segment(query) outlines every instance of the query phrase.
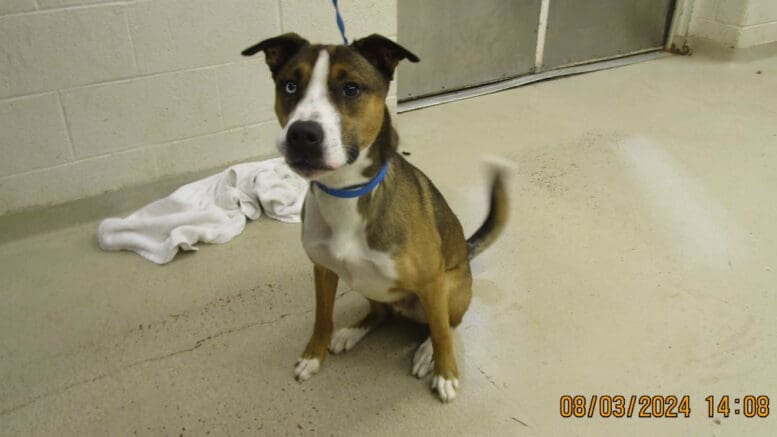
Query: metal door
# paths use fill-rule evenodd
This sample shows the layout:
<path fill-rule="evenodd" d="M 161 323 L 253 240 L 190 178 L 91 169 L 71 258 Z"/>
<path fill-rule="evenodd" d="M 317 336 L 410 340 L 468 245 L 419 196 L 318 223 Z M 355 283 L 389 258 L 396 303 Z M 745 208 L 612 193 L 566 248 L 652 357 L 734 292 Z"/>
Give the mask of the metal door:
<path fill-rule="evenodd" d="M 398 42 L 420 56 L 420 64 L 399 64 L 398 98 L 400 102 L 440 94 L 544 71 L 662 48 L 676 0 L 398 0 Z M 492 85 L 484 88 L 495 88 L 499 85 Z"/>
<path fill-rule="evenodd" d="M 548 12 L 544 52 L 542 63 L 543 69 L 547 69 L 589 61 L 620 56 L 652 49 L 662 49 L 670 15 L 674 5 L 674 0 L 550 0 Z"/>
<path fill-rule="evenodd" d="M 421 63 L 400 65 L 398 96 L 400 100 L 440 93 L 496 81 L 530 72 L 534 68 L 540 0 L 398 0 L 398 42 L 420 57 Z"/>

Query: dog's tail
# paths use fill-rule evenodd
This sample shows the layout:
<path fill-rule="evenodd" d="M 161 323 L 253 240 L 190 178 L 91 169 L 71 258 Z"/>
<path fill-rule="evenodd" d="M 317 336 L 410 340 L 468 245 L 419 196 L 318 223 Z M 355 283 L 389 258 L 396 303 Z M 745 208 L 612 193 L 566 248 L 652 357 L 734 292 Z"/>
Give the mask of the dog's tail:
<path fill-rule="evenodd" d="M 505 184 L 507 170 L 511 169 L 515 166 L 500 158 L 490 158 L 486 160 L 489 165 L 492 179 L 489 210 L 486 219 L 473 235 L 466 240 L 467 245 L 468 257 L 470 260 L 487 248 L 498 238 L 504 229 L 508 219 L 509 204 Z"/>

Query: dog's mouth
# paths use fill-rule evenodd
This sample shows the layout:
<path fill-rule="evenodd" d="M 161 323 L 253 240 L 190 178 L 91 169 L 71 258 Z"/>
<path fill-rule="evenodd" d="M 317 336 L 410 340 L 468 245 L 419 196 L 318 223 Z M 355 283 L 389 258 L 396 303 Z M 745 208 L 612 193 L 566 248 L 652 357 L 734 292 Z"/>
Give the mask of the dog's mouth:
<path fill-rule="evenodd" d="M 316 178 L 322 175 L 335 170 L 336 169 L 318 162 L 312 162 L 306 159 L 291 161 L 287 159 L 286 162 L 293 171 L 308 179 Z"/>

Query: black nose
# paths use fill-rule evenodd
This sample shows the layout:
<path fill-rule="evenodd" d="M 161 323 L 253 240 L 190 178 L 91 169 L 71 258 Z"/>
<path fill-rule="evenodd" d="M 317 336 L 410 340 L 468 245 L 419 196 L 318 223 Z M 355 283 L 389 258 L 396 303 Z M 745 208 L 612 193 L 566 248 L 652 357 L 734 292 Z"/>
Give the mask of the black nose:
<path fill-rule="evenodd" d="M 308 121 L 296 121 L 289 126 L 286 140 L 287 144 L 286 157 L 289 164 L 296 167 L 318 167 L 322 165 L 323 155 L 322 145 L 324 133 L 320 124 L 316 122 Z"/>
<path fill-rule="evenodd" d="M 305 147 L 318 147 L 322 143 L 324 134 L 320 124 L 312 121 L 296 121 L 289 127 L 287 135 L 287 142 L 292 148 Z"/>

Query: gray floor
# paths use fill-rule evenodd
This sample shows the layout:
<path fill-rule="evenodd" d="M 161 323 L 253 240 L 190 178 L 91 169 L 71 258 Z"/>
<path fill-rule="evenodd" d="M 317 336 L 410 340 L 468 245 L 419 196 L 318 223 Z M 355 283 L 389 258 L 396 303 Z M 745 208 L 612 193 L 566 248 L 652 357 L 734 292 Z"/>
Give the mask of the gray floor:
<path fill-rule="evenodd" d="M 130 253 L 101 253 L 94 240 L 95 220 L 72 220 L 93 215 L 87 201 L 72 209 L 0 220 L 2 282 L 0 320 L 0 435 L 227 435 L 626 435 L 774 435 L 777 412 L 766 418 L 707 418 L 705 396 L 776 394 L 777 316 L 777 58 L 731 61 L 718 56 L 671 57 L 619 69 L 563 79 L 400 115 L 402 148 L 438 185 L 470 233 L 482 218 L 486 204 L 484 175 L 478 161 L 485 152 L 509 156 L 519 167 L 511 180 L 512 222 L 501 241 L 475 261 L 475 299 L 455 338 L 463 388 L 454 403 L 444 406 L 430 393 L 427 383 L 410 377 L 411 355 L 425 333 L 412 323 L 395 322 L 369 336 L 349 354 L 331 357 L 318 375 L 301 385 L 292 380 L 292 366 L 310 333 L 313 307 L 311 269 L 299 242 L 299 227 L 261 219 L 231 243 L 184 255 L 162 268 Z M 558 399 L 564 394 L 690 395 L 690 419 L 561 418 Z M 335 315 L 338 326 L 357 320 L 366 308 L 360 297 L 343 286 Z M 139 204 L 102 200 L 100 212 L 117 213 Z"/>

